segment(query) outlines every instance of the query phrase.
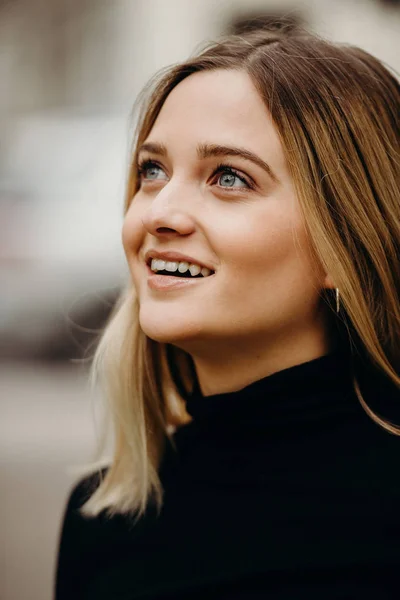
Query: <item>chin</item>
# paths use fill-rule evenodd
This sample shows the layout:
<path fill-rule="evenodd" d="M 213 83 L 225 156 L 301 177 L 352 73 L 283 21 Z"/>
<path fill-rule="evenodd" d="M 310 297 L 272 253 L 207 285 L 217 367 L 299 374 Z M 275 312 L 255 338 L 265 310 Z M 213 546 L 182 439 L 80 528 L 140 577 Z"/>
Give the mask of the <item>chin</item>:
<path fill-rule="evenodd" d="M 179 315 L 175 318 L 164 315 L 157 316 L 146 314 L 141 311 L 139 317 L 139 323 L 141 328 L 145 335 L 156 342 L 173 344 L 179 346 L 180 342 L 184 343 L 195 339 L 199 337 L 203 331 L 203 329 L 198 321 L 194 322 L 192 319 L 186 318 L 183 315 Z"/>

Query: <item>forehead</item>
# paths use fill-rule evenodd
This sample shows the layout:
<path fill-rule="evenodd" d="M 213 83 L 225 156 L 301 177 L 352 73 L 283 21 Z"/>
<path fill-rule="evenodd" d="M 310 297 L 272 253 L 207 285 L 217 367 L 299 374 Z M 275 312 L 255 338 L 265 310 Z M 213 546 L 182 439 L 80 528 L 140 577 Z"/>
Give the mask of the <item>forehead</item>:
<path fill-rule="evenodd" d="M 270 114 L 247 73 L 233 70 L 217 70 L 192 74 L 177 85 L 168 96 L 147 139 L 149 141 L 164 143 L 169 150 L 183 146 L 187 152 L 198 144 L 204 142 L 244 147 L 260 155 L 267 160 L 274 157 L 275 168 L 284 166 L 278 164 L 283 161 L 282 148 Z"/>

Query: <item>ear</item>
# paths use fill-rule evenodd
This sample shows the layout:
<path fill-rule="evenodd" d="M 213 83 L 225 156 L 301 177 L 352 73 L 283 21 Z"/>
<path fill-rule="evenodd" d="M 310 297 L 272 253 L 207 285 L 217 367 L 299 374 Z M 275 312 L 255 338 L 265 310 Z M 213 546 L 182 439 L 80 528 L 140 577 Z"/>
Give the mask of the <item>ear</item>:
<path fill-rule="evenodd" d="M 337 288 L 329 274 L 325 276 L 324 283 L 324 288 L 333 289 Z"/>

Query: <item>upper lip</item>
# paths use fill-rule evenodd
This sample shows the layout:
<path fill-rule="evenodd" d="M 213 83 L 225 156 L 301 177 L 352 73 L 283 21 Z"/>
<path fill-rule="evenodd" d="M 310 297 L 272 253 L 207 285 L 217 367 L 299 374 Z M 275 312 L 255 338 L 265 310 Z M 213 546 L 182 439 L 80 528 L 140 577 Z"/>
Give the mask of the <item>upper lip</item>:
<path fill-rule="evenodd" d="M 199 266 L 208 268 L 211 272 L 215 270 L 209 265 L 195 258 L 183 254 L 179 252 L 171 251 L 164 251 L 162 252 L 154 250 L 148 250 L 145 254 L 145 262 L 149 267 L 152 259 L 160 259 L 165 261 L 176 262 L 187 262 L 190 264 L 198 264 Z"/>

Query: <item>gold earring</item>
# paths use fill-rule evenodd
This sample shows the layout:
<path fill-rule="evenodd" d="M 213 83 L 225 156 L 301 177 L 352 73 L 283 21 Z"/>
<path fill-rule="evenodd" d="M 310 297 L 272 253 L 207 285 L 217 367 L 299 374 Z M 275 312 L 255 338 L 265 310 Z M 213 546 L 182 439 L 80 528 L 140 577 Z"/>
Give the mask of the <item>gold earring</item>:
<path fill-rule="evenodd" d="M 336 288 L 336 312 L 339 313 L 340 307 L 340 297 L 339 288 Z"/>

